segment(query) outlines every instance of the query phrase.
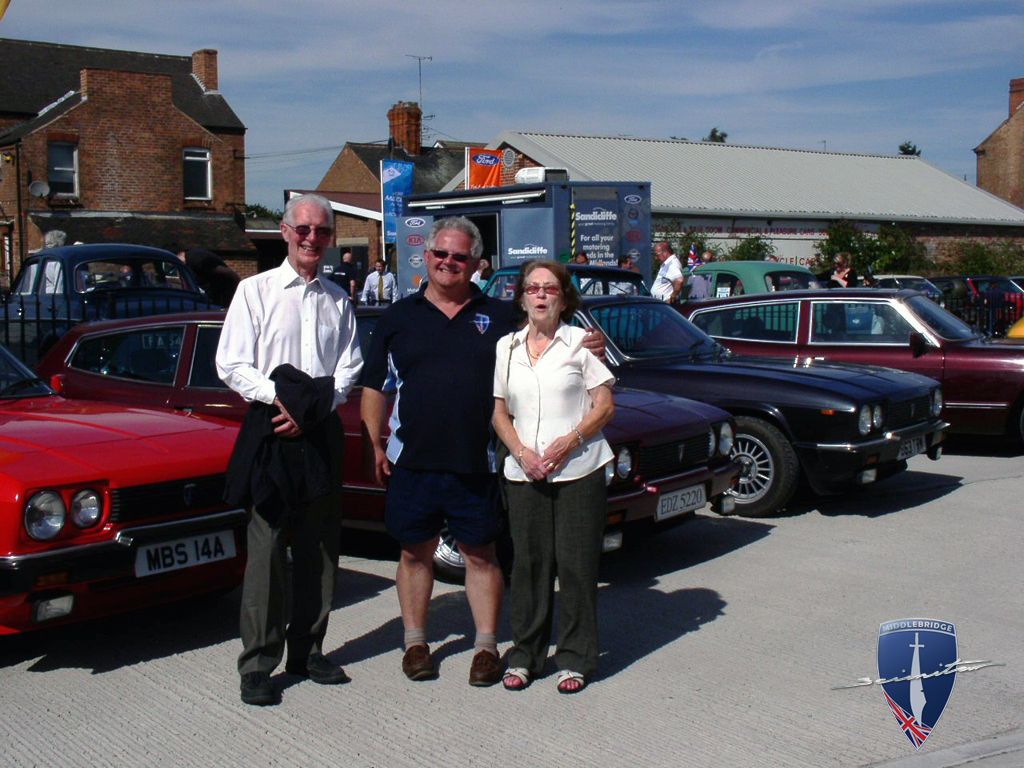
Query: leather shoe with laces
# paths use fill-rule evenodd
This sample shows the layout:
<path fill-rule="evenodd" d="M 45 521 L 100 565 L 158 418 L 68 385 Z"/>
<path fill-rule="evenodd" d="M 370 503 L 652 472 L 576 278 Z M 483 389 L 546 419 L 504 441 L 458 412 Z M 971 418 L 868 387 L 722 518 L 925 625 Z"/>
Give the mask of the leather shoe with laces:
<path fill-rule="evenodd" d="M 267 706 L 276 704 L 276 697 L 273 685 L 268 674 L 264 672 L 253 672 L 241 674 L 241 699 L 243 703 L 256 706 Z"/>
<path fill-rule="evenodd" d="M 406 650 L 402 662 L 403 673 L 411 680 L 418 681 L 436 678 L 436 672 L 430 656 L 429 648 L 424 645 L 415 645 Z"/>
<path fill-rule="evenodd" d="M 318 652 L 309 655 L 306 659 L 290 660 L 286 663 L 285 671 L 290 674 L 308 678 L 317 684 L 332 685 L 346 683 L 349 679 L 342 667 L 334 663 Z"/>
<path fill-rule="evenodd" d="M 469 678 L 469 685 L 478 687 L 491 686 L 501 681 L 504 672 L 500 659 L 494 654 L 486 650 L 480 650 L 473 656 Z"/>

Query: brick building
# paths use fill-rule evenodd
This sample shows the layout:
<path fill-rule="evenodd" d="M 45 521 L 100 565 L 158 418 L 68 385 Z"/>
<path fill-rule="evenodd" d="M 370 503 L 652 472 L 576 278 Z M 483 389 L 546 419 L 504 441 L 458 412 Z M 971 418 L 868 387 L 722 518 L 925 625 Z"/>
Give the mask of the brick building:
<path fill-rule="evenodd" d="M 3 65 L 0 71 L 0 281 L 7 283 L 17 271 L 24 254 L 42 247 L 45 234 L 52 230 L 65 231 L 68 243 L 124 242 L 156 246 L 205 247 L 220 253 L 242 275 L 255 273 L 255 252 L 239 224 L 245 203 L 244 126 L 219 92 L 217 51 L 200 49 L 190 56 L 171 56 L 2 39 Z"/>
<path fill-rule="evenodd" d="M 363 273 L 381 254 L 382 222 L 381 205 L 380 160 L 399 160 L 414 164 L 413 193 L 431 193 L 439 191 L 451 178 L 464 168 L 465 147 L 480 147 L 484 145 L 450 141 L 440 141 L 431 146 L 422 146 L 422 111 L 416 102 L 397 102 L 388 112 L 390 138 L 387 144 L 347 143 L 328 169 L 315 190 L 286 190 L 286 197 L 306 191 L 314 191 L 330 200 L 335 211 L 336 245 L 341 251 L 351 250 Z"/>
<path fill-rule="evenodd" d="M 1024 209 L 1024 77 L 1009 81 L 1009 114 L 1007 119 L 980 144 L 974 150 L 977 156 L 977 182 L 979 187 Z"/>

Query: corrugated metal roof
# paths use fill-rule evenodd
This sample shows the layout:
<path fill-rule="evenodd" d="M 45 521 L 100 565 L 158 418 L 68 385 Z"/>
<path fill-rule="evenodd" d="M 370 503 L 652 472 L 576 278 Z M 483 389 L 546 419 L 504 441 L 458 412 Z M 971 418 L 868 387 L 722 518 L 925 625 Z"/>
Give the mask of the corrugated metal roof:
<path fill-rule="evenodd" d="M 748 146 L 706 142 L 513 132 L 503 132 L 489 147 L 510 145 L 545 166 L 566 167 L 572 181 L 651 181 L 653 211 L 694 215 L 743 215 L 806 218 L 840 217 L 858 220 L 923 220 L 937 222 L 1024 225 L 1024 211 L 916 157 L 855 154 Z"/>

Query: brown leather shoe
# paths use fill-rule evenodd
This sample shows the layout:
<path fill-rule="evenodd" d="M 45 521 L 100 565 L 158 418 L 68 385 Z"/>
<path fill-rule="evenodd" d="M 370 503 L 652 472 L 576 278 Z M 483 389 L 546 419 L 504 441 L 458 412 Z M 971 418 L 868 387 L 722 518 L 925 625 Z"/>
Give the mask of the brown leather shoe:
<path fill-rule="evenodd" d="M 405 652 L 402 663 L 403 672 L 410 680 L 419 681 L 436 678 L 436 671 L 431 659 L 429 650 L 426 645 L 414 645 Z"/>
<path fill-rule="evenodd" d="M 497 656 L 486 650 L 481 650 L 474 655 L 471 665 L 469 684 L 477 687 L 491 686 L 501 681 L 504 669 L 500 660 Z"/>

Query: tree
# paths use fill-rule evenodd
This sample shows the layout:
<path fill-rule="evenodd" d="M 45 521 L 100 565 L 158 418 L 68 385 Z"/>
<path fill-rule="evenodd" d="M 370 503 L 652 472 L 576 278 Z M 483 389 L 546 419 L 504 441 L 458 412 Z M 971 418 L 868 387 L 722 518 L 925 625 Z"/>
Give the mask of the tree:
<path fill-rule="evenodd" d="M 273 219 L 282 219 L 283 212 L 279 209 L 270 209 L 263 205 L 259 204 L 247 203 L 245 210 L 245 218 L 250 219 L 262 218 Z"/>
<path fill-rule="evenodd" d="M 901 155 L 919 156 L 921 155 L 921 151 L 915 144 L 910 141 L 906 141 L 899 145 L 898 149 Z"/>
<path fill-rule="evenodd" d="M 703 141 L 710 142 L 725 143 L 728 135 L 726 131 L 719 131 L 718 127 L 716 126 L 711 129 L 709 134 L 702 139 Z"/>
<path fill-rule="evenodd" d="M 877 274 L 925 274 L 932 271 L 932 263 L 925 245 L 899 226 L 887 225 L 881 227 L 874 245 L 874 260 L 871 266 L 873 272 Z"/>
<path fill-rule="evenodd" d="M 777 250 L 771 239 L 761 235 L 754 235 L 742 239 L 728 251 L 728 261 L 764 261 L 769 257 L 777 257 Z"/>
<path fill-rule="evenodd" d="M 933 266 L 924 245 L 905 230 L 895 225 L 882 225 L 877 236 L 857 229 L 850 221 L 838 221 L 828 227 L 825 240 L 815 243 L 816 258 L 809 268 L 818 273 L 831 272 L 835 255 L 840 252 L 850 253 L 851 264 L 858 275 L 894 273 L 920 274 L 932 271 Z"/>

